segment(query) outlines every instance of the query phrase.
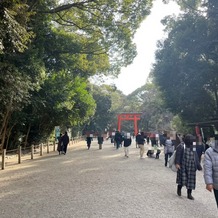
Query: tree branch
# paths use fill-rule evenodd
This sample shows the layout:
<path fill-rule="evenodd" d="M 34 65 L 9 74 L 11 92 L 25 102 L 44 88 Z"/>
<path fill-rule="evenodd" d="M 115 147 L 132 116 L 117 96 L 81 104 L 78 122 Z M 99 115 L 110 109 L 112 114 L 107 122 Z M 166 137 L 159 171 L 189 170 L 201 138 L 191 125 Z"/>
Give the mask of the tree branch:
<path fill-rule="evenodd" d="M 87 0 L 87 1 L 72 3 L 73 4 L 62 5 L 53 9 L 46 11 L 41 11 L 44 13 L 48 13 L 52 14 L 60 12 L 67 10 L 68 10 L 74 7 L 79 8 L 84 5 L 92 2 L 95 2 L 95 0 Z"/>

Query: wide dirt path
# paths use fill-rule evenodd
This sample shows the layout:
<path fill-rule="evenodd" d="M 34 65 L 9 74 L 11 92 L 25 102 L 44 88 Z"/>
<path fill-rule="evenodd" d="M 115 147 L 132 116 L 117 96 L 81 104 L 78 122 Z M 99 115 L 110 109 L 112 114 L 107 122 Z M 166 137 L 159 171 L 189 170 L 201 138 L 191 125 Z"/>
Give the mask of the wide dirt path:
<path fill-rule="evenodd" d="M 195 201 L 188 200 L 186 196 L 186 189 L 182 190 L 182 197 L 176 196 L 176 174 L 168 168 L 164 167 L 164 158 L 162 152 L 159 160 L 151 158 L 139 159 L 139 149 L 135 148 L 135 143 L 130 148 L 130 157 L 125 159 L 123 149 L 116 150 L 109 141 L 104 142 L 103 149 L 99 150 L 96 141 L 94 140 L 90 150 L 86 149 L 85 141 L 70 146 L 67 155 L 59 155 L 53 152 L 36 159 L 25 161 L 20 165 L 15 165 L 7 166 L 5 170 L 0 170 L 0 218 L 119 218 L 123 217 L 128 218 L 145 218 L 149 217 L 156 218 L 218 218 L 218 211 L 216 207 L 213 194 L 206 191 L 203 179 L 203 172 L 197 172 L 197 187 L 193 194 Z"/>

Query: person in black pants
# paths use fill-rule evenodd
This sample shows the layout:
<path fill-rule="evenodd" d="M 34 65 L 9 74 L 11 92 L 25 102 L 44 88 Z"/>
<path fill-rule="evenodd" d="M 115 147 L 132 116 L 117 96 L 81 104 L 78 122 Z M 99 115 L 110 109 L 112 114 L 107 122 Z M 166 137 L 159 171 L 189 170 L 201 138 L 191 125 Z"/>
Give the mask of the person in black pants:
<path fill-rule="evenodd" d="M 59 156 L 62 152 L 63 154 L 63 147 L 62 138 L 62 134 L 59 134 L 61 135 L 57 137 L 58 143 L 57 151 L 59 152 Z"/>
<path fill-rule="evenodd" d="M 65 132 L 63 136 L 62 136 L 63 150 L 63 154 L 66 154 L 68 145 L 69 143 L 69 137 L 66 131 Z"/>
<path fill-rule="evenodd" d="M 91 145 L 92 137 L 88 136 L 86 137 L 88 138 L 86 138 L 88 150 L 89 150 Z"/>
<path fill-rule="evenodd" d="M 118 131 L 116 131 L 115 136 L 115 140 L 114 138 L 116 145 L 116 149 L 120 149 L 118 148 L 120 147 L 123 140 L 123 138 L 120 132 Z"/>

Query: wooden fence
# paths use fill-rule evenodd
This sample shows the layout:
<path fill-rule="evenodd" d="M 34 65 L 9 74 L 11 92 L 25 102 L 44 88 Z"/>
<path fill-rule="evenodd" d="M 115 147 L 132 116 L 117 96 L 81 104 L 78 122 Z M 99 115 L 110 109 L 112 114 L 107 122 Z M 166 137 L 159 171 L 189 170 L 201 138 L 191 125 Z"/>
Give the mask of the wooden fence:
<path fill-rule="evenodd" d="M 18 146 L 18 148 L 13 150 L 9 150 L 3 149 L 2 154 L 2 158 L 1 169 L 3 170 L 5 169 L 6 161 L 9 158 L 17 158 L 17 163 L 20 164 L 21 164 L 23 156 L 24 157 L 30 156 L 30 159 L 34 159 L 34 156 L 37 155 L 43 156 L 44 153 L 48 153 L 57 151 L 57 144 L 54 140 L 53 142 L 49 141 L 48 142 L 39 144 L 40 145 L 32 145 L 29 147 L 22 148 L 22 146 Z M 82 137 L 76 137 L 72 139 L 69 144 L 73 144 L 77 143 L 83 139 Z"/>

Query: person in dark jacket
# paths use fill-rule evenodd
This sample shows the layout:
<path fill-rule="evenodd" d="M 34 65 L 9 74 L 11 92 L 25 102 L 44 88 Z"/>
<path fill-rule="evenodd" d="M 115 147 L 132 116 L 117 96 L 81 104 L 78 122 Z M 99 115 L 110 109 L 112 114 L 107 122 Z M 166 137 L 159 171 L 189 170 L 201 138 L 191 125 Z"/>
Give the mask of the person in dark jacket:
<path fill-rule="evenodd" d="M 116 149 L 120 149 L 118 148 L 120 147 L 123 140 L 123 138 L 120 132 L 118 131 L 116 131 L 114 140 L 116 145 Z"/>
<path fill-rule="evenodd" d="M 104 140 L 102 135 L 100 134 L 97 139 L 98 140 L 99 148 L 100 149 L 102 149 L 102 145 Z"/>
<path fill-rule="evenodd" d="M 164 146 L 165 144 L 165 142 L 167 138 L 166 134 L 160 134 L 159 136 L 160 146 Z"/>
<path fill-rule="evenodd" d="M 144 132 L 141 132 L 137 140 L 138 145 L 140 149 L 140 157 L 141 159 L 144 158 L 144 145 L 145 143 Z"/>
<path fill-rule="evenodd" d="M 88 149 L 89 150 L 91 146 L 92 138 L 93 137 L 87 136 L 86 140 Z"/>
<path fill-rule="evenodd" d="M 129 146 L 130 146 L 132 141 L 131 138 L 130 133 L 127 133 L 124 137 L 124 147 L 125 157 L 127 157 L 128 159 L 129 155 Z"/>
<path fill-rule="evenodd" d="M 65 132 L 61 139 L 63 144 L 63 154 L 66 154 L 67 153 L 67 149 L 69 142 L 69 137 L 66 131 Z"/>
<path fill-rule="evenodd" d="M 57 150 L 59 153 L 60 156 L 61 152 L 63 152 L 63 147 L 62 138 L 62 134 L 59 134 L 61 135 L 57 137 L 58 143 Z"/>
<path fill-rule="evenodd" d="M 194 190 L 196 185 L 196 170 L 202 170 L 202 168 L 198 159 L 198 156 L 196 151 L 196 147 L 193 146 L 193 141 L 194 143 L 195 138 L 193 135 L 189 134 L 187 135 L 186 135 L 184 139 L 184 143 L 182 143 L 177 147 L 176 152 L 175 162 L 177 170 L 177 177 L 176 181 L 177 185 L 177 193 L 180 197 L 181 195 L 181 191 L 183 186 L 186 186 L 187 190 L 187 198 L 194 201 L 194 197 L 192 195 L 192 190 Z"/>
<path fill-rule="evenodd" d="M 148 145 L 150 141 L 150 137 L 148 133 L 147 135 L 147 138 L 146 139 Z"/>
<path fill-rule="evenodd" d="M 203 143 L 202 139 L 199 135 L 197 138 L 196 147 L 196 151 L 198 155 L 199 162 L 201 163 L 202 155 L 203 153 L 204 155 L 205 147 Z"/>
<path fill-rule="evenodd" d="M 138 140 L 141 136 L 141 134 L 139 132 L 136 136 L 135 140 L 136 142 L 136 148 L 140 147 L 138 145 Z"/>
<path fill-rule="evenodd" d="M 154 147 L 156 144 L 157 146 L 156 139 L 154 136 L 150 138 L 152 147 Z"/>

